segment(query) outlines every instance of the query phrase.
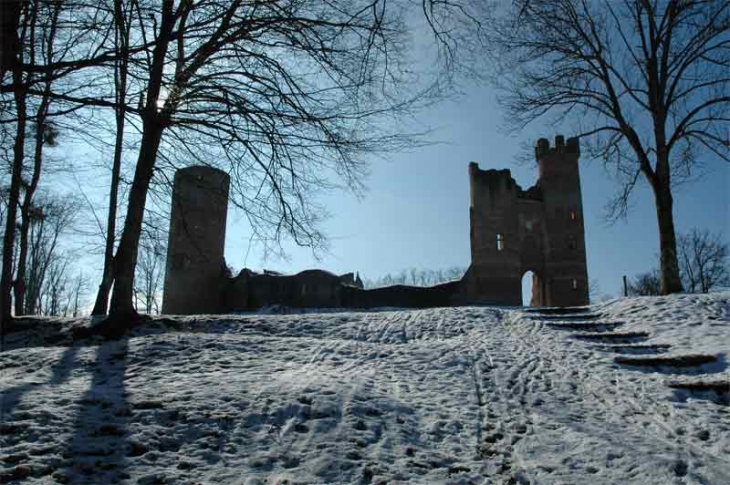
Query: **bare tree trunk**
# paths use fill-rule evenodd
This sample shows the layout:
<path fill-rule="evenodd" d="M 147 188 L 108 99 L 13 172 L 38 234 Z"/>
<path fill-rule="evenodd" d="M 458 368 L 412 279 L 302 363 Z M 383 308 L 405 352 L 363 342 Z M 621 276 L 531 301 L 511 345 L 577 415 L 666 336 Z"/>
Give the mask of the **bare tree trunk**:
<path fill-rule="evenodd" d="M 109 205 L 107 224 L 107 230 L 102 278 L 91 315 L 106 315 L 108 307 L 109 294 L 113 281 L 114 247 L 116 232 L 116 218 L 118 202 L 118 188 L 120 176 L 123 145 L 125 118 L 124 107 L 126 100 L 127 74 L 127 65 L 128 27 L 125 21 L 122 5 L 122 0 L 115 0 L 115 20 L 119 50 L 115 74 L 116 100 L 117 104 L 116 115 L 116 132 L 114 156 L 110 188 Z"/>
<path fill-rule="evenodd" d="M 3 245 L 3 260 L 2 275 L 0 281 L 0 332 L 4 335 L 6 329 L 12 318 L 11 313 L 13 274 L 13 262 L 17 211 L 20 195 L 20 189 L 24 155 L 24 148 L 26 133 L 26 91 L 23 85 L 23 74 L 20 63 L 16 60 L 13 69 L 14 98 L 16 106 L 17 122 L 17 131 L 13 151 L 13 163 L 11 181 L 9 193 L 6 224 Z"/>
<path fill-rule="evenodd" d="M 19 252 L 14 290 L 15 296 L 14 304 L 15 308 L 15 315 L 24 315 L 26 287 L 26 275 L 30 218 L 34 196 L 40 180 L 43 156 L 43 149 L 47 114 L 49 101 L 49 93 L 50 86 L 48 85 L 37 112 L 34 154 L 34 164 L 31 182 L 25 192 L 21 209 L 21 224 L 19 238 Z"/>
<path fill-rule="evenodd" d="M 134 276 L 137 259 L 144 212 L 149 185 L 151 180 L 162 135 L 167 119 L 159 111 L 157 103 L 161 91 L 165 58 L 170 39 L 170 34 L 174 25 L 173 0 L 164 0 L 162 7 L 162 14 L 159 31 L 153 54 L 146 94 L 146 105 L 142 115 L 143 126 L 141 144 L 129 197 L 127 212 L 120 242 L 114 260 L 113 270 L 114 282 L 108 319 L 101 331 L 104 335 L 112 338 L 120 336 L 132 325 L 139 320 L 139 316 L 133 306 L 134 288 Z"/>
<path fill-rule="evenodd" d="M 21 208 L 21 224 L 19 238 L 19 251 L 16 276 L 14 285 L 15 295 L 15 316 L 24 314 L 26 287 L 26 275 L 28 244 L 28 237 L 33 199 L 40 181 L 43 159 L 43 150 L 45 143 L 47 125 L 46 121 L 50 102 L 51 87 L 50 72 L 45 72 L 46 77 L 40 103 L 36 111 L 35 124 L 35 140 L 33 158 L 33 167 L 30 184 L 26 187 Z M 40 35 L 42 39 L 45 58 L 50 61 L 53 57 L 58 17 L 62 5 L 57 3 L 50 17 L 50 23 L 43 26 Z M 30 63 L 36 63 L 35 28 L 31 28 L 29 54 Z M 39 5 L 35 4 L 31 7 L 30 22 L 35 24 L 39 11 Z"/>
<path fill-rule="evenodd" d="M 140 150 L 129 198 L 128 208 L 121 240 L 114 261 L 114 285 L 109 312 L 108 332 L 113 335 L 120 334 L 131 324 L 138 319 L 138 315 L 133 306 L 134 288 L 134 276 L 145 205 L 148 189 L 153 173 L 153 169 L 162 134 L 163 128 L 158 119 L 158 115 L 147 113 L 143 128 L 143 132 Z"/>
<path fill-rule="evenodd" d="M 654 188 L 656 206 L 660 240 L 661 292 L 664 295 L 683 291 L 680 275 L 677 253 L 676 237 L 673 216 L 673 200 L 668 181 L 659 178 Z"/>

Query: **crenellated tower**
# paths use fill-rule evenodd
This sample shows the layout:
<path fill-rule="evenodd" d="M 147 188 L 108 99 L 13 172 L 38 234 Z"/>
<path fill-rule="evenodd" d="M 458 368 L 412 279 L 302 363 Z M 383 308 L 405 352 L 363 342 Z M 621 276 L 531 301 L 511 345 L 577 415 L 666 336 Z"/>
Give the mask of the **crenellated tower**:
<path fill-rule="evenodd" d="M 534 272 L 532 305 L 566 306 L 587 304 L 588 300 L 586 258 L 578 160 L 580 155 L 578 140 L 573 138 L 566 142 L 562 136 L 557 136 L 553 148 L 546 139 L 540 139 L 535 150 L 540 179 L 529 190 L 522 190 L 512 177 L 509 170 L 480 170 L 475 162 L 469 164 L 470 192 L 470 236 L 472 263 L 464 278 L 463 298 L 472 303 L 507 305 L 522 305 L 521 280 L 526 271 Z"/>
<path fill-rule="evenodd" d="M 546 304 L 554 306 L 566 306 L 588 304 L 588 284 L 583 211 L 579 171 L 580 148 L 578 138 L 569 138 L 566 143 L 562 136 L 555 136 L 555 145 L 551 148 L 547 139 L 540 139 L 535 150 L 540 177 L 539 182 L 543 195 L 543 206 L 546 243 L 545 248 L 545 262 Z"/>

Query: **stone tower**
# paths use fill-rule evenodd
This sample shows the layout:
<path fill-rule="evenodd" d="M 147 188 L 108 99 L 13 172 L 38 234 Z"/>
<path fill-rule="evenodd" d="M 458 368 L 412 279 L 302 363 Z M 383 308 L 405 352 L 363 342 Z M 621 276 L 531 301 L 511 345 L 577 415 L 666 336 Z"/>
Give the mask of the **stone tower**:
<path fill-rule="evenodd" d="M 218 313 L 221 309 L 225 283 L 224 270 L 224 249 L 228 199 L 230 178 L 224 171 L 204 166 L 193 166 L 177 170 L 174 180 L 162 313 L 169 314 L 187 314 Z"/>
<path fill-rule="evenodd" d="M 565 306 L 588 304 L 588 283 L 583 212 L 579 172 L 579 163 L 580 151 L 578 139 L 574 138 L 568 139 L 567 145 L 562 136 L 555 136 L 555 146 L 551 148 L 548 139 L 540 139 L 535 150 L 537 163 L 539 168 L 539 184 L 542 190 L 543 198 L 546 244 L 545 251 L 545 263 L 546 305 Z"/>
<path fill-rule="evenodd" d="M 477 164 L 473 162 L 469 164 L 470 187 L 470 237 L 472 262 L 466 276 L 467 291 L 469 301 L 475 303 L 521 306 L 521 274 L 520 249 L 516 242 L 519 234 L 517 198 L 520 191 L 509 170 L 480 170 Z"/>
<path fill-rule="evenodd" d="M 470 236 L 472 263 L 464 279 L 464 295 L 469 302 L 476 303 L 518 306 L 522 304 L 521 289 L 522 276 L 528 271 L 533 271 L 533 305 L 565 306 L 586 304 L 588 300 L 586 259 L 578 162 L 579 154 L 578 139 L 570 139 L 566 145 L 562 136 L 558 136 L 552 149 L 546 139 L 539 140 L 536 149 L 536 158 L 540 176 L 534 187 L 523 191 L 512 177 L 509 170 L 480 170 L 477 164 L 472 162 L 469 166 L 470 188 Z"/>

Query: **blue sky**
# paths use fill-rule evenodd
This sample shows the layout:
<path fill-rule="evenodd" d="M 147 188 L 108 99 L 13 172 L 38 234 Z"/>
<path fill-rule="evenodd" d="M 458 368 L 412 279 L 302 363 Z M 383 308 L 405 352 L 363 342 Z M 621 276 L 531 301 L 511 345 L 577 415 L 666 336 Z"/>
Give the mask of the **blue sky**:
<path fill-rule="evenodd" d="M 317 266 L 338 273 L 357 271 L 364 277 L 373 278 L 409 268 L 434 269 L 468 265 L 470 261 L 468 208 L 469 198 L 467 168 L 470 161 L 477 161 L 481 168 L 510 168 L 515 179 L 525 189 L 536 181 L 537 172 L 535 164 L 517 164 L 516 157 L 527 143 L 533 144 L 540 137 L 553 139 L 556 134 L 572 135 L 556 127 L 536 124 L 521 132 L 507 133 L 503 130 L 504 121 L 492 89 L 488 87 L 471 87 L 459 98 L 437 105 L 422 113 L 418 121 L 433 130 L 429 139 L 440 143 L 406 152 L 392 154 L 387 160 L 373 158 L 366 196 L 360 201 L 351 194 L 338 192 L 321 199 L 331 216 L 323 228 L 330 237 L 330 251 L 317 261 L 310 250 L 287 243 L 288 260 L 272 259 L 264 260 L 262 248 L 248 243 L 249 232 L 244 219 L 230 209 L 226 246 L 226 260 L 237 270 L 243 267 L 275 269 L 289 273 Z M 658 232 L 651 191 L 643 180 L 633 198 L 633 207 L 627 219 L 611 224 L 605 223 L 604 208 L 617 185 L 599 161 L 585 158 L 581 159 L 581 179 L 585 218 L 589 278 L 598 281 L 601 293 L 618 296 L 621 291 L 621 277 L 649 270 L 658 264 Z M 730 164 L 707 163 L 701 179 L 677 188 L 675 192 L 675 221 L 678 231 L 699 227 L 722 231 L 724 240 L 730 239 Z"/>

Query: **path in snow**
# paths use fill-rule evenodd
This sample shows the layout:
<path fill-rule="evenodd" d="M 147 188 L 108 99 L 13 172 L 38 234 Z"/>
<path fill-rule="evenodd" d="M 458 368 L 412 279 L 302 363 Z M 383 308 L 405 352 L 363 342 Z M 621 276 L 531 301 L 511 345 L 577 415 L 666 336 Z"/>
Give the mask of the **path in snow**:
<path fill-rule="evenodd" d="M 730 406 L 697 397 L 719 396 L 672 391 L 665 384 L 674 369 L 621 366 L 613 361 L 616 353 L 705 351 L 720 357 L 714 365 L 681 370 L 728 379 L 727 350 L 730 346 L 730 295 L 644 300 L 623 300 L 582 315 L 548 315 L 480 307 L 377 312 L 182 318 L 170 329 L 161 320 L 122 341 L 71 346 L 17 348 L 0 354 L 2 481 L 14 483 L 181 483 L 186 484 L 405 483 L 730 483 Z M 574 334 L 646 332 L 639 347 L 616 347 L 615 339 L 576 339 Z"/>

